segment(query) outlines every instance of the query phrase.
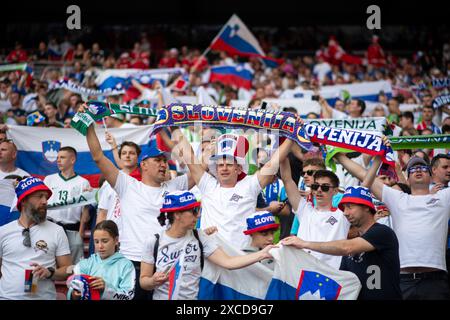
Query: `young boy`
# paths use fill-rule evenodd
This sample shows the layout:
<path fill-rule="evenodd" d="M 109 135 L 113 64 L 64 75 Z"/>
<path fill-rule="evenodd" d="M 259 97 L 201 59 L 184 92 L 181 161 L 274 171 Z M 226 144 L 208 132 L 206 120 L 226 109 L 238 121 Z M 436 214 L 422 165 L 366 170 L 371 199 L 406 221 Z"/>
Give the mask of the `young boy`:
<path fill-rule="evenodd" d="M 252 252 L 256 252 L 262 250 L 267 246 L 273 244 L 275 232 L 279 229 L 279 223 L 276 223 L 275 218 L 271 212 L 267 211 L 260 211 L 256 212 L 246 219 L 247 224 L 247 228 L 244 232 L 245 235 L 250 235 L 251 239 L 251 243 L 242 250 L 248 253 Z M 274 268 L 273 260 L 267 259 L 260 262 L 263 264 L 273 270 Z"/>

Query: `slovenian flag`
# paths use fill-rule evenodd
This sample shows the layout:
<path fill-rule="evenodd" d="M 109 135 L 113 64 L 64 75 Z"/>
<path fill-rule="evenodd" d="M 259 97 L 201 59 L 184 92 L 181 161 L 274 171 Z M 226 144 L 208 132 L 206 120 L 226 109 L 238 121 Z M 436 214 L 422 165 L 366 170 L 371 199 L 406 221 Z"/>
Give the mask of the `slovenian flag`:
<path fill-rule="evenodd" d="M 159 69 L 150 69 L 146 70 L 134 69 L 108 69 L 98 72 L 95 82 L 99 89 L 104 90 L 109 88 L 114 89 L 124 88 L 126 92 L 123 102 L 127 102 L 136 99 L 141 95 L 140 91 L 132 86 L 131 80 L 133 79 L 149 89 L 155 81 L 159 81 L 164 86 L 166 86 L 171 76 L 178 74 L 182 74 L 185 72 L 183 68 L 161 68 Z"/>
<path fill-rule="evenodd" d="M 98 187 L 98 182 L 100 175 L 100 171 L 93 160 L 86 141 L 86 138 L 73 129 L 61 128 L 48 128 L 38 127 L 16 126 L 10 125 L 8 132 L 15 143 L 18 150 L 16 165 L 34 176 L 41 178 L 59 172 L 56 162 L 59 149 L 65 146 L 73 146 L 77 151 L 77 160 L 75 164 L 75 172 L 89 180 L 92 187 Z M 112 128 L 108 130 L 116 139 L 119 144 L 125 141 L 132 141 L 136 143 L 144 150 L 148 148 L 149 138 L 149 131 L 151 126 L 146 125 L 133 128 Z M 105 132 L 104 128 L 96 128 L 96 132 L 105 155 L 114 163 L 111 147 L 105 140 Z"/>
<path fill-rule="evenodd" d="M 178 259 L 174 264 L 169 274 L 169 285 L 168 300 L 177 300 L 177 298 L 179 290 L 179 285 L 177 285 L 177 283 L 181 277 L 181 265 L 180 260 L 182 259 Z"/>
<path fill-rule="evenodd" d="M 276 67 L 284 62 L 282 59 L 276 59 L 265 55 L 257 40 L 247 27 L 235 13 L 224 26 L 216 37 L 215 37 L 210 46 L 212 50 L 224 51 L 234 55 L 249 57 L 258 57 L 262 59 L 268 67 Z"/>
<path fill-rule="evenodd" d="M 274 274 L 265 299 L 274 300 L 356 300 L 359 294 L 361 287 L 360 281 L 356 275 L 350 272 L 337 270 L 324 263 L 302 250 L 286 246 L 280 248 L 271 250 L 270 252 L 276 260 Z"/>
<path fill-rule="evenodd" d="M 210 83 L 218 81 L 226 85 L 234 86 L 240 88 L 251 89 L 253 77 L 253 70 L 248 66 L 244 64 L 240 64 L 236 65 L 230 65 L 211 67 L 210 72 L 210 76 L 209 81 Z"/>
<path fill-rule="evenodd" d="M 320 261 L 311 255 L 301 250 L 285 246 L 274 248 L 270 252 L 274 258 L 274 271 L 259 262 L 241 269 L 227 270 L 206 260 L 200 281 L 198 300 L 204 300 L 317 300 L 355 300 L 358 296 L 361 286 L 360 282 L 356 275 L 350 272 L 337 270 Z M 245 253 L 229 245 L 219 234 L 209 236 L 230 256 L 242 255 Z"/>
<path fill-rule="evenodd" d="M 12 207 L 15 200 L 15 189 L 13 183 L 14 180 L 8 179 L 1 179 L 0 182 L 0 226 L 4 225 L 19 218 L 20 214 L 15 207 L 13 209 Z"/>
<path fill-rule="evenodd" d="M 257 263 L 241 269 L 229 270 L 212 263 L 205 259 L 204 267 L 200 281 L 198 299 L 201 300 L 262 300 L 265 298 L 272 276 L 273 271 L 261 263 Z M 210 235 L 218 245 L 230 256 L 244 255 L 245 253 L 229 244 L 218 234 Z"/>
<path fill-rule="evenodd" d="M 375 81 L 371 82 L 367 81 L 358 83 L 337 85 L 323 86 L 320 91 L 320 95 L 331 105 L 335 105 L 334 104 L 338 98 L 343 98 L 342 95 L 345 91 L 352 99 L 358 99 L 366 101 L 378 102 L 378 96 L 381 91 L 385 93 L 388 98 L 391 98 L 393 94 L 393 90 L 391 85 L 388 81 L 383 80 L 379 81 Z"/>

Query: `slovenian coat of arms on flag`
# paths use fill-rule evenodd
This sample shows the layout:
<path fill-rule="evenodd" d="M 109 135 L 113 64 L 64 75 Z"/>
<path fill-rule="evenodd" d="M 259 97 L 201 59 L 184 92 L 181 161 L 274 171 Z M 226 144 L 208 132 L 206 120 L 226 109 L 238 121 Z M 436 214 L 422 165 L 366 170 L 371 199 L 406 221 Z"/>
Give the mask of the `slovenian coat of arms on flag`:
<path fill-rule="evenodd" d="M 339 296 L 342 287 L 338 283 L 332 279 L 319 273 L 312 271 L 301 270 L 301 274 L 299 282 L 296 293 L 296 299 L 301 299 L 308 298 L 306 299 L 315 298 L 321 300 L 336 300 Z"/>
<path fill-rule="evenodd" d="M 42 150 L 45 160 L 51 163 L 55 163 L 57 159 L 57 155 L 60 148 L 61 148 L 61 144 L 59 141 L 49 140 L 47 141 L 43 141 L 42 144 Z"/>

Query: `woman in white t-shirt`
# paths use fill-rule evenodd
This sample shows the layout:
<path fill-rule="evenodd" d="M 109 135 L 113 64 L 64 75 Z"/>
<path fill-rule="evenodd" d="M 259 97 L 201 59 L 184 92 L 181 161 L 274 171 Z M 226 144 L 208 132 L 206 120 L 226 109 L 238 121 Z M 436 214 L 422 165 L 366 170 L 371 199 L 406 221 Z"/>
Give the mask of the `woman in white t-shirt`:
<path fill-rule="evenodd" d="M 197 299 L 202 268 L 204 258 L 226 269 L 236 269 L 245 267 L 265 259 L 273 257 L 267 252 L 275 246 L 269 245 L 261 251 L 241 256 L 230 256 L 202 231 L 194 230 L 198 219 L 200 203 L 190 191 L 168 193 L 165 197 L 161 213 L 158 219 L 161 225 L 168 225 L 168 229 L 161 234 L 150 236 L 145 244 L 141 263 L 140 286 L 146 290 L 153 290 L 153 300 L 188 300 Z"/>

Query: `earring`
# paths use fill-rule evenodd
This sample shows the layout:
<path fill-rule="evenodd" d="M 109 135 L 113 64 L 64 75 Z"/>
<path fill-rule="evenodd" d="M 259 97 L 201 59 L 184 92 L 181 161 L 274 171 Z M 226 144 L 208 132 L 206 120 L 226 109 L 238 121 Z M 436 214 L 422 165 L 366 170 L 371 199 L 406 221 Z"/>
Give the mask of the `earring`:
<path fill-rule="evenodd" d="M 165 213 L 165 226 L 168 227 L 169 225 L 169 221 L 167 213 Z"/>

